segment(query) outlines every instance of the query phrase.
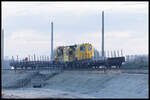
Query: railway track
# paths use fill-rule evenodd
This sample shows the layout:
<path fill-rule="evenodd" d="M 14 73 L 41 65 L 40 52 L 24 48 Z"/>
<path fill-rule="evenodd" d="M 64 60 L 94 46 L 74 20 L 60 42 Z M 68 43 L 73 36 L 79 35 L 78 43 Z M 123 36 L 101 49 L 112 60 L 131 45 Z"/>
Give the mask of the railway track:
<path fill-rule="evenodd" d="M 30 72 L 28 73 L 33 72 L 48 73 L 54 72 L 58 72 L 71 71 L 88 71 L 95 72 L 93 71 L 100 72 L 109 72 L 110 71 L 115 73 L 116 72 L 122 73 L 137 74 L 148 74 L 149 73 L 147 68 L 117 68 L 119 69 L 114 68 L 108 69 L 101 68 L 97 69 L 74 69 L 76 70 L 67 69 L 63 70 L 59 69 L 37 69 L 39 70 L 35 69 L 2 69 L 2 71 L 7 72 L 7 71 L 22 72 Z"/>
<path fill-rule="evenodd" d="M 113 67 L 111 66 L 116 66 L 116 68 L 120 68 L 123 62 L 125 62 L 125 57 L 113 57 L 115 58 L 110 58 L 99 60 L 94 60 L 90 59 L 75 61 L 64 62 L 58 61 L 13 61 L 9 64 L 15 68 L 13 69 L 35 69 L 33 70 L 38 69 L 49 69 L 53 70 L 53 69 L 57 70 L 55 69 L 64 70 L 77 70 L 75 69 L 82 70 L 93 70 L 110 69 Z"/>
<path fill-rule="evenodd" d="M 68 62 L 52 61 L 25 61 L 27 62 L 23 61 L 14 61 L 10 63 L 10 66 L 13 66 L 15 71 L 21 71 L 32 72 L 34 71 L 43 72 L 41 71 L 46 72 L 50 72 L 55 71 L 59 72 L 66 71 L 104 71 L 104 72 L 112 70 L 110 71 L 120 71 L 124 73 L 149 73 L 145 71 L 143 71 L 144 69 L 140 70 L 142 69 L 134 68 L 125 68 L 121 67 L 122 63 L 125 62 L 125 57 L 115 57 L 113 58 L 109 58 L 101 60 L 84 60 Z"/>

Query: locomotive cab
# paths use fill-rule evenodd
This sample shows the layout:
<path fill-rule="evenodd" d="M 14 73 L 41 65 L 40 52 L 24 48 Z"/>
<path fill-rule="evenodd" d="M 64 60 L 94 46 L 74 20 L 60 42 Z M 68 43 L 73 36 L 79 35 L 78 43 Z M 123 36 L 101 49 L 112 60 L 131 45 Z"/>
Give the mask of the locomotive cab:
<path fill-rule="evenodd" d="M 91 44 L 85 43 L 87 44 L 82 44 L 78 47 L 80 48 L 77 48 L 77 59 L 80 60 L 87 59 L 91 59 L 93 56 L 93 48 Z"/>

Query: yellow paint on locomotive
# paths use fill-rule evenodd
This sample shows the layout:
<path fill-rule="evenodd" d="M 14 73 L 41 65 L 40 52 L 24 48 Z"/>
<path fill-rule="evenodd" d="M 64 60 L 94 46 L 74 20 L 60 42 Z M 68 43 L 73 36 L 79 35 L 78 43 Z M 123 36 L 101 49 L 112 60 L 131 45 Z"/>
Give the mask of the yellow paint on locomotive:
<path fill-rule="evenodd" d="M 70 61 L 79 60 L 88 59 L 92 59 L 93 55 L 93 48 L 91 44 L 87 43 L 86 44 L 82 44 L 77 46 L 73 45 L 74 46 L 63 46 L 59 47 L 56 49 L 56 53 L 55 60 L 62 61 Z M 63 54 L 61 55 L 60 51 L 62 50 Z M 60 54 L 58 54 L 59 51 Z"/>
<path fill-rule="evenodd" d="M 64 51 L 64 61 L 69 61 L 68 48 L 69 47 L 65 47 L 63 51 Z"/>
<path fill-rule="evenodd" d="M 87 43 L 88 44 L 81 44 L 77 49 L 77 60 L 90 59 L 93 57 L 93 49 L 92 45 Z"/>

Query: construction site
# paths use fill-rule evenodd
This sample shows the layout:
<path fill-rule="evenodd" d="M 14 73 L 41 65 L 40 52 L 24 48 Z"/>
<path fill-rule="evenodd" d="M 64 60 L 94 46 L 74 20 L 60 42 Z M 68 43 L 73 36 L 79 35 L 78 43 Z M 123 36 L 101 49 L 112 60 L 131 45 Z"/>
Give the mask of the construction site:
<path fill-rule="evenodd" d="M 54 50 L 53 28 L 53 22 L 51 22 L 51 56 L 36 56 L 35 54 L 28 56 L 24 57 L 24 59 L 19 59 L 19 57 L 12 56 L 12 58 L 9 62 L 10 69 L 1 69 L 2 75 L 2 98 L 148 98 L 148 67 L 127 67 L 127 64 L 131 62 L 129 62 L 129 57 L 127 57 L 123 54 L 123 50 L 117 51 L 119 50 L 108 52 L 106 53 L 104 49 L 104 11 L 102 11 L 102 26 L 100 34 L 102 35 L 101 42 L 101 50 L 100 55 L 95 53 L 93 45 L 89 43 L 74 44 L 65 46 L 59 46 Z M 1 41 L 2 45 L 2 55 L 4 51 L 3 48 L 4 43 L 3 38 L 4 30 L 2 30 L 2 37 Z M 3 55 L 1 58 L 2 62 L 2 66 L 4 66 L 4 60 Z M 148 66 L 148 62 L 147 65 Z"/>

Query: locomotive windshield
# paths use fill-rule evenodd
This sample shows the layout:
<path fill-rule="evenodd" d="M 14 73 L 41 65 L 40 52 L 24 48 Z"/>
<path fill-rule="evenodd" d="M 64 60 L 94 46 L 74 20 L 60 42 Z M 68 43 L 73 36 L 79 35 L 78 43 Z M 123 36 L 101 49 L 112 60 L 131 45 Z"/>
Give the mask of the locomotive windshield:
<path fill-rule="evenodd" d="M 71 51 L 73 50 L 69 51 L 69 55 L 73 55 L 73 51 Z"/>
<path fill-rule="evenodd" d="M 88 46 L 88 51 L 91 51 L 92 50 L 92 46 Z"/>
<path fill-rule="evenodd" d="M 85 46 L 81 46 L 80 49 L 80 51 L 86 51 Z"/>

